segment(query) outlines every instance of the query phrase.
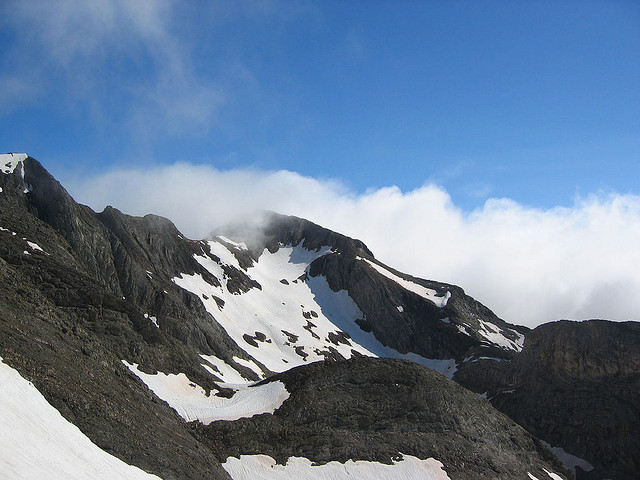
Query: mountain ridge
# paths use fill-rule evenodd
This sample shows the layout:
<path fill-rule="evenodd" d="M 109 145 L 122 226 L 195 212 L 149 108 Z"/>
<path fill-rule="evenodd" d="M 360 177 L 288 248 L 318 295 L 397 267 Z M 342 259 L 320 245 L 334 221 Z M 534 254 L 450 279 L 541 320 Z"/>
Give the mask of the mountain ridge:
<path fill-rule="evenodd" d="M 0 174 L 0 288 L 4 291 L 0 303 L 0 357 L 29 378 L 55 407 L 105 450 L 167 478 L 230 478 L 221 466 L 225 449 L 177 416 L 172 397 L 146 390 L 144 379 L 121 362 L 132 364 L 166 385 L 183 377 L 203 390 L 203 395 L 232 400 L 240 392 L 230 382 L 276 378 L 297 365 L 332 376 L 331 365 L 364 365 L 368 375 L 383 375 L 384 365 L 361 355 L 407 358 L 445 373 L 476 393 L 502 389 L 512 376 L 546 370 L 528 359 L 527 341 L 536 331 L 506 323 L 455 286 L 408 276 L 376 260 L 365 244 L 302 219 L 270 213 L 271 220 L 261 236 L 241 238 L 242 229 L 233 226 L 214 231 L 207 241 L 185 239 L 170 221 L 157 216 L 131 217 L 109 206 L 99 213 L 76 203 L 40 163 L 29 157 L 20 161 L 22 170 Z M 548 398 L 537 388 L 524 389 L 513 398 L 534 394 L 532 402 L 521 404 L 492 399 L 492 403 L 540 437 L 546 437 L 597 464 L 589 478 L 614 472 L 619 479 L 633 478 L 637 467 L 626 449 L 619 469 L 611 456 L 596 455 L 602 434 L 592 435 L 588 448 L 574 449 L 567 433 L 547 435 L 565 427 L 548 423 L 546 432 L 536 431 L 534 402 Z M 154 420 L 145 418 L 146 425 L 135 425 L 135 408 L 130 409 L 127 432 L 119 422 L 115 403 L 102 412 L 96 381 L 128 406 L 154 404 Z M 293 399 L 273 413 L 217 425 L 230 432 L 240 425 L 270 424 Z M 445 470 L 455 478 L 474 478 L 462 466 L 466 449 L 457 450 L 458 460 L 446 456 Z M 523 465 L 540 464 L 571 478 L 537 446 Z M 148 426 L 164 424 L 157 430 L 166 433 L 166 424 L 175 426 L 163 450 L 153 451 L 161 437 Z M 594 405 L 607 405 L 607 393 L 590 386 Z M 283 461 L 285 453 L 298 454 L 283 440 L 272 453 Z M 479 463 L 504 468 L 491 448 Z M 399 362 L 394 368 L 400 377 L 415 369 Z M 638 349 L 633 346 L 620 352 L 622 363 Z M 621 440 L 634 434 L 635 423 L 620 432 Z M 529 417 L 515 415 L 514 406 L 526 407 Z M 338 401 L 348 392 L 337 389 L 334 393 Z M 193 438 L 180 448 L 180 435 Z M 47 354 L 50 350 L 61 353 L 59 361 Z M 320 406 L 310 414 L 323 418 Z M 540 468 L 528 473 L 544 478 Z M 626 362 L 632 375 L 638 365 Z M 602 430 L 604 421 L 588 427 Z M 616 372 L 605 370 L 609 382 Z M 508 447 L 521 451 L 518 441 Z M 84 379 L 73 385 L 70 378 Z M 382 402 L 386 393 L 376 392 Z M 329 422 L 327 432 L 337 427 Z"/>

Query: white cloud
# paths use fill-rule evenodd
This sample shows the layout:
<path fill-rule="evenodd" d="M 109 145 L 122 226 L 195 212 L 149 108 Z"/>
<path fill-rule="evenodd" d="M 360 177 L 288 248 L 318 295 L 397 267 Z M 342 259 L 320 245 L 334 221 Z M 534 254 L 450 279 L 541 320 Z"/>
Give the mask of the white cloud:
<path fill-rule="evenodd" d="M 294 172 L 247 170 L 219 171 L 207 165 L 177 164 L 142 170 L 138 169 L 118 170 L 91 178 L 63 180 L 76 199 L 100 210 L 109 203 L 129 214 L 155 213 L 171 218 L 185 234 L 194 238 L 204 237 L 211 229 L 257 209 L 269 209 L 306 218 L 327 227 L 364 241 L 379 259 L 398 269 L 421 277 L 457 284 L 508 321 L 530 326 L 562 318 L 576 319 L 605 318 L 617 320 L 640 319 L 640 241 L 640 197 L 631 195 L 598 195 L 577 199 L 574 205 L 544 210 L 526 207 L 508 199 L 490 199 L 479 209 L 467 214 L 455 205 L 446 191 L 436 185 L 427 185 L 409 192 L 389 187 L 358 194 L 351 192 L 338 182 L 304 177 Z"/>

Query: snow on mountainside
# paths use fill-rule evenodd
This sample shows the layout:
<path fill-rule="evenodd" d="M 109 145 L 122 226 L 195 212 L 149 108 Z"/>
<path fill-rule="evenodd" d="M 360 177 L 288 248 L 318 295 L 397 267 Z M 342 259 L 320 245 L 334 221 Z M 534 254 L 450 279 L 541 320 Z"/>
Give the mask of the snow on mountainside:
<path fill-rule="evenodd" d="M 396 282 L 404 288 L 429 300 L 439 307 L 444 307 L 451 296 L 451 294 L 448 290 L 444 295 L 439 295 L 435 290 L 427 288 L 413 282 L 401 278 L 391 272 L 380 265 L 361 257 L 357 257 L 358 259 L 366 262 L 378 272 L 384 276 Z M 400 311 L 403 312 L 403 307 L 399 306 Z"/>
<path fill-rule="evenodd" d="M 225 329 L 230 336 L 255 360 L 266 367 L 268 371 L 257 370 L 262 379 L 269 372 L 280 372 L 297 365 L 332 358 L 349 358 L 355 354 L 409 359 L 435 369 L 450 376 L 455 373 L 455 359 L 429 359 L 414 353 L 401 353 L 380 343 L 373 334 L 362 331 L 356 322 L 365 317 L 346 290 L 332 291 L 324 276 L 308 277 L 308 266 L 318 258 L 331 252 L 332 246 L 324 246 L 313 252 L 299 244 L 295 246 L 281 246 L 273 253 L 265 249 L 254 264 L 243 272 L 256 284 L 247 291 L 229 291 L 229 278 L 226 272 L 243 270 L 234 254 L 239 248 L 232 243 L 215 241 L 208 241 L 209 254 L 193 255 L 197 262 L 220 281 L 218 286 L 206 281 L 201 274 L 182 274 L 171 279 L 179 286 L 198 296 L 207 310 Z"/>
<path fill-rule="evenodd" d="M 89 477 L 96 480 L 150 480 L 160 478 L 125 463 L 100 449 L 75 426 L 62 417 L 58 411 L 50 405 L 38 390 L 15 370 L 5 364 L 0 356 L 0 432 L 0 478 L 19 480 L 28 480 L 40 478 L 67 480 L 83 480 Z"/>
<path fill-rule="evenodd" d="M 137 376 L 160 398 L 165 401 L 183 418 L 187 421 L 198 420 L 205 425 L 218 420 L 234 420 L 265 413 L 273 413 L 290 396 L 281 382 L 272 382 L 266 385 L 228 384 L 221 384 L 221 386 L 233 390 L 234 394 L 231 398 L 209 395 L 199 386 L 190 381 L 186 375 L 182 373 L 177 375 L 160 373 L 154 374 L 147 374 L 139 370 L 136 364 L 131 365 L 124 361 L 122 362 Z"/>

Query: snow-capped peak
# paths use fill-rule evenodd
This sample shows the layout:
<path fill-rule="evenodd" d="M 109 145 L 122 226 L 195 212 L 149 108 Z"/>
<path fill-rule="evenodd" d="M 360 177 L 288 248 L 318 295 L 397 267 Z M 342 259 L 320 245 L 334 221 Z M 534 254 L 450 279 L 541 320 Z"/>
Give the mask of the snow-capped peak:
<path fill-rule="evenodd" d="M 29 157 L 26 153 L 9 153 L 7 154 L 0 154 L 0 170 L 5 174 L 12 174 L 17 166 Z"/>

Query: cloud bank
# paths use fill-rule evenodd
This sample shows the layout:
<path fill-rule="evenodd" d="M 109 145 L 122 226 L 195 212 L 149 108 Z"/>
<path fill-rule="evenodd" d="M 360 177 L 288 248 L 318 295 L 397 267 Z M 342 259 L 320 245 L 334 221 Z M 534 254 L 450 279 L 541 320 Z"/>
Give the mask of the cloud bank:
<path fill-rule="evenodd" d="M 508 199 L 490 199 L 471 213 L 462 211 L 443 188 L 431 183 L 406 193 L 393 186 L 356 194 L 335 180 L 309 178 L 290 171 L 264 171 L 247 169 L 222 171 L 206 165 L 177 163 L 143 170 L 134 168 L 116 170 L 89 178 L 63 178 L 63 182 L 75 198 L 99 211 L 110 204 L 129 214 L 138 215 L 153 213 L 169 217 L 188 237 L 201 238 L 214 228 L 257 209 L 268 209 L 309 219 L 324 226 L 364 241 L 380 260 L 400 270 L 420 277 L 457 284 L 509 322 L 531 326 L 563 318 L 572 319 L 604 318 L 615 320 L 640 319 L 640 196 L 613 194 L 601 194 L 576 199 L 572 206 L 543 209 L 530 208 Z"/>

